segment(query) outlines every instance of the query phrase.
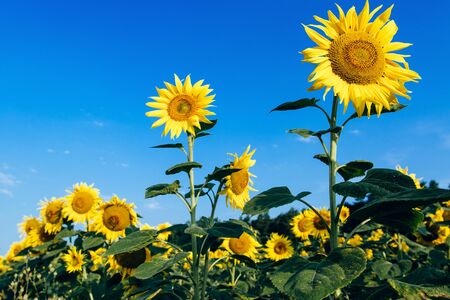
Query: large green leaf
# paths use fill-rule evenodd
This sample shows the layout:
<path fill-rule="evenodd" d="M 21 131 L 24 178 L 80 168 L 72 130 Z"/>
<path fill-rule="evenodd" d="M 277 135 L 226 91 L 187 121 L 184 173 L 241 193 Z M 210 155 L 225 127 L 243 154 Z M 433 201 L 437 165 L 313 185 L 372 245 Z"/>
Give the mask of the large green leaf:
<path fill-rule="evenodd" d="M 296 110 L 301 109 L 307 107 L 316 106 L 316 103 L 320 101 L 319 100 L 314 98 L 308 99 L 310 98 L 303 98 L 298 100 L 290 102 L 286 102 L 282 104 L 271 110 L 271 112 L 276 111 Z"/>
<path fill-rule="evenodd" d="M 283 186 L 284 187 L 275 187 L 268 190 L 257 195 L 247 202 L 242 213 L 252 215 L 256 215 L 268 212 L 269 209 L 277 207 L 291 203 L 296 200 L 300 199 L 310 194 L 310 192 L 303 192 L 294 197 L 287 187 Z"/>
<path fill-rule="evenodd" d="M 235 222 L 229 221 L 225 221 L 227 222 L 218 222 L 214 224 L 211 228 L 207 229 L 207 233 L 212 236 L 216 237 L 227 238 L 239 238 L 242 234 L 244 231 L 244 229 L 242 225 Z"/>
<path fill-rule="evenodd" d="M 86 238 L 85 238 L 82 243 L 83 250 L 88 250 L 97 247 L 101 245 L 105 242 L 105 239 L 103 237 L 95 236 L 90 236 Z"/>
<path fill-rule="evenodd" d="M 272 283 L 282 292 L 295 299 L 312 300 L 318 300 L 326 297 L 338 289 L 346 286 L 350 283 L 363 272 L 366 266 L 366 257 L 364 251 L 359 248 L 338 248 L 331 252 L 329 256 L 320 262 L 310 262 L 304 259 L 296 257 L 285 262 L 271 277 Z"/>
<path fill-rule="evenodd" d="M 206 179 L 208 182 L 211 181 L 218 181 L 218 182 L 222 181 L 222 179 L 232 174 L 233 173 L 240 171 L 242 169 L 232 168 L 228 167 L 230 166 L 223 166 L 225 167 L 218 168 L 216 167 L 212 173 L 207 175 Z"/>
<path fill-rule="evenodd" d="M 145 247 L 151 243 L 154 239 L 157 234 L 155 230 L 144 230 L 142 231 L 137 231 L 130 234 L 124 238 L 112 244 L 109 249 L 105 253 L 105 255 L 116 255 L 116 254 L 132 252 L 137 251 Z"/>
<path fill-rule="evenodd" d="M 400 275 L 401 275 L 401 270 L 399 266 L 383 259 L 379 259 L 373 263 L 371 267 L 380 280 L 384 280 L 390 278 L 396 277 Z"/>
<path fill-rule="evenodd" d="M 175 194 L 178 190 L 180 187 L 180 181 L 176 179 L 173 183 L 169 184 L 158 184 L 151 186 L 146 189 L 145 196 L 146 199 L 155 197 L 161 195 L 171 194 Z"/>
<path fill-rule="evenodd" d="M 178 262 L 184 259 L 188 256 L 188 252 L 181 252 L 176 254 L 173 258 L 167 260 L 162 258 L 156 257 L 152 259 L 152 261 L 141 264 L 136 270 L 134 276 L 139 279 L 144 280 L 150 278 L 159 273 L 171 267 Z"/>
<path fill-rule="evenodd" d="M 437 297 L 446 299 L 450 299 L 450 285 L 442 285 L 438 286 L 434 285 L 420 285 L 412 284 L 398 280 L 394 279 L 388 279 L 389 285 L 401 296 L 406 296 L 407 298 L 412 300 L 417 299 L 417 300 L 424 299 L 428 299 L 431 297 Z"/>
<path fill-rule="evenodd" d="M 412 209 L 407 210 L 403 210 L 398 212 L 388 213 L 384 213 L 376 215 L 371 219 L 376 223 L 384 225 L 394 230 L 404 233 L 415 232 L 424 219 L 424 215 L 419 211 Z M 346 225 L 346 227 L 350 226 L 350 222 L 354 222 L 353 219 Z"/>
<path fill-rule="evenodd" d="M 59 232 L 55 237 L 55 239 L 61 239 L 74 236 L 76 235 L 80 235 L 80 231 L 78 230 L 72 230 L 65 228 Z"/>
<path fill-rule="evenodd" d="M 340 166 L 337 168 L 337 172 L 341 175 L 344 180 L 347 181 L 353 178 L 361 176 L 364 176 L 366 172 L 372 168 L 373 168 L 373 163 L 368 161 L 360 160 L 354 160 L 356 161 L 351 161 L 345 164 Z"/>
<path fill-rule="evenodd" d="M 165 174 L 167 175 L 171 175 L 176 174 L 182 172 L 188 172 L 193 168 L 201 168 L 202 166 L 202 165 L 196 162 L 185 162 L 173 166 L 166 170 Z"/>

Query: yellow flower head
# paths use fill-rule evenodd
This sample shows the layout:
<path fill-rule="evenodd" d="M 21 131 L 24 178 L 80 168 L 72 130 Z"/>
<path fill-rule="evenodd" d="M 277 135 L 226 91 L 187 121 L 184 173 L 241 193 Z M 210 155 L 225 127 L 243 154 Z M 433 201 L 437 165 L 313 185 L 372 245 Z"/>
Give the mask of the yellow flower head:
<path fill-rule="evenodd" d="M 374 259 L 373 258 L 373 250 L 368 248 L 369 249 L 365 249 L 366 256 L 368 260 Z"/>
<path fill-rule="evenodd" d="M 40 224 L 40 222 L 38 218 L 29 216 L 25 216 L 23 219 L 23 222 L 19 224 L 19 231 L 21 235 L 21 236 L 26 237 L 28 236 L 31 231 L 31 230 L 39 228 Z"/>
<path fill-rule="evenodd" d="M 344 206 L 343 206 L 341 210 L 340 215 L 339 217 L 340 221 L 344 223 L 350 215 L 350 211 L 348 207 Z"/>
<path fill-rule="evenodd" d="M 421 189 L 423 188 L 420 183 L 420 180 L 423 178 L 416 178 L 416 174 L 412 173 L 408 173 L 408 167 L 403 168 L 402 169 L 400 165 L 397 165 L 395 169 L 405 175 L 409 176 L 413 181 L 417 189 Z"/>
<path fill-rule="evenodd" d="M 18 254 L 23 250 L 28 247 L 26 242 L 24 241 L 20 241 L 22 242 L 16 242 L 12 243 L 8 252 L 6 255 L 6 259 L 8 262 L 12 262 L 21 261 L 25 260 L 27 258 L 24 256 L 19 256 Z"/>
<path fill-rule="evenodd" d="M 347 243 L 353 247 L 357 247 L 361 245 L 363 243 L 363 239 L 359 234 L 355 234 L 354 236 L 349 239 Z"/>
<path fill-rule="evenodd" d="M 93 185 L 87 185 L 86 183 L 82 182 L 74 185 L 73 187 L 73 191 L 66 191 L 70 194 L 66 196 L 67 204 L 63 208 L 63 216 L 67 218 L 72 221 L 84 224 L 89 221 L 95 216 L 96 210 L 101 202 L 100 193 L 98 189 L 93 187 Z"/>
<path fill-rule="evenodd" d="M 166 124 L 162 135 L 167 135 L 170 130 L 170 135 L 172 139 L 180 136 L 181 132 L 188 132 L 195 136 L 195 127 L 201 129 L 200 122 L 211 123 L 206 117 L 216 114 L 208 110 L 214 100 L 215 95 L 209 95 L 212 91 L 208 85 L 203 85 L 203 79 L 192 85 L 189 74 L 183 82 L 175 74 L 175 85 L 165 82 L 166 88 L 161 89 L 157 88 L 158 96 L 150 97 L 155 102 L 149 102 L 145 105 L 157 109 L 146 113 L 146 116 L 160 118 L 152 124 L 152 128 Z"/>
<path fill-rule="evenodd" d="M 36 229 L 31 230 L 28 236 L 25 241 L 27 245 L 32 247 L 36 247 L 52 240 L 55 236 L 56 235 L 52 233 L 48 233 L 45 228 L 45 224 L 41 223 L 39 227 Z"/>
<path fill-rule="evenodd" d="M 121 199 L 115 195 L 114 195 L 109 202 L 102 204 L 97 214 L 94 219 L 94 225 L 96 232 L 104 234 L 108 241 L 114 241 L 121 237 L 125 237 L 125 229 L 130 226 L 135 226 L 138 224 L 137 215 L 134 209 L 134 204 L 127 204 L 125 199 Z"/>
<path fill-rule="evenodd" d="M 430 219 L 434 222 L 440 222 L 447 221 L 444 219 L 444 215 L 445 211 L 443 208 L 437 208 L 434 214 L 431 213 L 427 214 L 427 217 L 432 218 Z"/>
<path fill-rule="evenodd" d="M 377 229 L 374 231 L 372 231 L 371 236 L 366 240 L 371 241 L 379 241 L 382 237 L 384 234 L 383 230 L 381 229 Z"/>
<path fill-rule="evenodd" d="M 0 256 L 0 275 L 1 275 L 11 270 L 13 269 L 6 263 L 6 262 L 4 258 L 5 257 Z"/>
<path fill-rule="evenodd" d="M 313 83 L 309 90 L 317 90 L 325 88 L 325 95 L 332 89 L 344 104 L 344 111 L 351 100 L 357 114 L 361 116 L 365 107 L 370 113 L 370 107 L 374 104 L 378 115 L 383 107 L 389 110 L 392 103 L 398 103 L 395 96 L 401 96 L 409 99 L 408 91 L 404 86 L 404 82 L 415 81 L 421 77 L 409 68 L 405 59 L 407 55 L 392 53 L 406 48 L 412 44 L 391 41 L 399 28 L 393 20 L 389 20 L 391 14 L 392 6 L 372 20 L 373 16 L 381 9 L 381 5 L 370 12 L 369 2 L 367 1 L 359 16 L 354 6 L 346 14 L 338 5 L 339 17 L 328 11 L 329 20 L 314 16 L 315 20 L 321 24 L 304 26 L 306 33 L 317 46 L 303 50 L 304 61 L 318 65 L 309 77 L 309 81 Z M 325 36 L 313 29 L 313 28 L 321 30 Z"/>
<path fill-rule="evenodd" d="M 121 273 L 123 277 L 132 276 L 138 266 L 145 262 L 149 262 L 151 259 L 151 254 L 149 248 L 143 248 L 136 251 L 127 253 L 123 253 L 115 255 L 110 258 L 110 269 Z"/>
<path fill-rule="evenodd" d="M 158 240 L 162 240 L 167 241 L 171 233 L 170 231 L 166 231 L 164 232 L 158 233 L 157 238 Z M 157 225 L 156 229 L 159 231 L 169 228 L 172 225 L 169 223 L 163 223 L 158 225 Z"/>
<path fill-rule="evenodd" d="M 81 271 L 83 266 L 85 262 L 84 260 L 85 256 L 80 249 L 78 252 L 76 247 L 72 246 L 68 251 L 67 253 L 62 256 L 62 260 L 65 262 L 66 266 L 66 271 L 69 273 L 77 272 Z"/>
<path fill-rule="evenodd" d="M 92 250 L 89 251 L 92 263 L 91 271 L 95 271 L 99 269 L 98 268 L 105 265 L 105 263 L 103 255 L 106 251 L 106 249 L 104 248 L 98 248 L 98 249 L 94 251 Z"/>
<path fill-rule="evenodd" d="M 245 232 L 238 238 L 228 238 L 223 241 L 222 247 L 226 249 L 229 253 L 246 256 L 254 260 L 257 258 L 258 252 L 257 247 L 261 246 L 257 240 L 252 236 Z"/>
<path fill-rule="evenodd" d="M 308 257 L 309 256 L 308 252 L 303 249 L 302 249 L 299 254 L 300 256 L 304 257 Z"/>
<path fill-rule="evenodd" d="M 230 163 L 230 168 L 237 169 L 241 169 L 238 171 L 233 173 L 225 178 L 225 188 L 219 193 L 226 195 L 226 204 L 231 206 L 231 207 L 243 210 L 245 203 L 249 201 L 250 199 L 249 191 L 257 191 L 252 187 L 253 183 L 250 177 L 256 177 L 249 172 L 249 168 L 253 166 L 257 161 L 252 159 L 252 157 L 257 149 L 255 149 L 250 152 L 250 146 L 248 146 L 246 150 L 240 157 L 236 154 L 229 154 L 234 157 L 234 161 Z"/>
<path fill-rule="evenodd" d="M 282 235 L 276 233 L 272 233 L 269 239 L 266 244 L 266 257 L 274 261 L 278 261 L 284 259 L 290 258 L 294 254 L 294 250 L 292 246 L 292 242 L 286 237 Z"/>
<path fill-rule="evenodd" d="M 313 224 L 310 218 L 307 218 L 303 212 L 301 212 L 291 220 L 290 224 L 291 226 L 291 231 L 293 232 L 294 236 L 303 240 L 307 240 L 309 235 L 310 235 L 313 225 Z"/>
<path fill-rule="evenodd" d="M 65 198 L 60 198 L 58 199 L 53 197 L 51 200 L 41 201 L 40 204 L 41 208 L 40 213 L 44 223 L 45 223 L 45 231 L 52 234 L 53 233 L 55 234 L 62 230 L 63 218 L 62 211 L 65 204 Z"/>
<path fill-rule="evenodd" d="M 331 219 L 330 212 L 325 208 L 321 208 L 323 209 L 318 210 L 318 212 L 322 218 L 323 218 L 326 223 L 326 224 L 323 223 L 321 218 L 312 210 L 310 209 L 306 210 L 303 212 L 306 218 L 310 220 L 312 223 L 311 230 L 310 234 L 315 237 L 319 237 L 323 239 L 324 239 L 330 236 L 329 235 L 327 228 L 327 224 L 329 227 L 331 223 Z"/>
<path fill-rule="evenodd" d="M 438 238 L 432 241 L 433 246 L 434 245 L 438 245 L 446 243 L 448 236 L 449 238 L 450 232 L 450 227 L 448 226 L 440 226 L 438 230 Z"/>

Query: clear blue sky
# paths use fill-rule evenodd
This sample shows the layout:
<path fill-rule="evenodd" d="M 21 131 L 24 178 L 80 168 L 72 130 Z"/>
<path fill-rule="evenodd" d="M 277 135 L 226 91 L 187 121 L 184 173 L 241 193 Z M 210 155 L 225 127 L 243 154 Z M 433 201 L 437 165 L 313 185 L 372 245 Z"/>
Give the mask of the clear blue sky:
<path fill-rule="evenodd" d="M 1 1 L 0 8 L 0 137 L 0 253 L 5 253 L 9 244 L 19 238 L 16 227 L 24 215 L 35 215 L 38 201 L 46 197 L 62 196 L 73 183 L 80 181 L 95 183 L 106 198 L 114 193 L 135 203 L 145 222 L 155 225 L 161 222 L 183 222 L 188 219 L 183 205 L 176 198 L 143 199 L 146 186 L 175 180 L 164 176 L 164 170 L 183 159 L 177 151 L 148 149 L 153 145 L 170 142 L 170 138 L 161 138 L 161 129 L 150 129 L 152 120 L 145 117 L 147 97 L 155 95 L 155 87 L 173 79 L 173 72 L 185 77 L 189 72 L 194 80 L 204 79 L 216 90 L 216 114 L 220 120 L 211 137 L 203 139 L 197 145 L 196 160 L 204 164 L 197 179 L 215 166 L 227 163 L 227 152 L 242 152 L 249 143 L 256 148 L 255 186 L 260 192 L 274 186 L 287 185 L 296 193 L 305 190 L 314 192 L 308 199 L 316 206 L 326 206 L 326 169 L 311 157 L 322 150 L 317 142 L 301 140 L 286 133 L 289 128 L 323 129 L 324 121 L 318 111 L 307 111 L 269 114 L 270 109 L 282 102 L 303 97 L 321 97 L 321 93 L 308 93 L 306 79 L 313 67 L 300 61 L 298 51 L 313 45 L 301 27 L 301 23 L 313 23 L 313 15 L 325 16 L 328 9 L 335 10 L 334 1 L 258 1 Z M 400 29 L 395 40 L 415 43 L 407 52 L 413 55 L 409 60 L 411 68 L 419 72 L 423 79 L 419 84 L 408 84 L 414 95 L 407 109 L 395 114 L 354 121 L 346 130 L 340 144 L 340 162 L 356 159 L 372 160 L 379 167 L 407 166 L 425 180 L 436 179 L 443 185 L 450 183 L 450 138 L 448 77 L 450 44 L 449 2 L 436 0 L 424 1 L 397 0 L 392 14 Z M 218 212 L 220 218 L 239 217 L 239 212 L 221 206 Z M 364 1 L 340 1 L 346 10 L 354 3 L 360 11 Z M 208 210 L 206 203 L 201 203 L 200 215 Z M 382 2 L 372 0 L 372 7 Z M 385 1 L 386 7 L 394 1 Z M 273 212 L 286 211 L 288 207 Z"/>

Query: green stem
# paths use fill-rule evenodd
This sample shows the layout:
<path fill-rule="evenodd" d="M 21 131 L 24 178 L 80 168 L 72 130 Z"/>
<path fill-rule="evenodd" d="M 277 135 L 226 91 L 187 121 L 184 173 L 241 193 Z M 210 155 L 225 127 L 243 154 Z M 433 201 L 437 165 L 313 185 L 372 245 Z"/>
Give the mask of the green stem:
<path fill-rule="evenodd" d="M 336 195 L 332 189 L 336 182 L 337 155 L 337 146 L 339 135 L 336 133 L 330 132 L 330 152 L 329 175 L 329 199 L 330 203 L 331 223 L 330 245 L 332 250 L 338 247 L 338 223 L 336 219 Z M 337 119 L 338 97 L 334 95 L 333 101 L 331 119 L 330 125 L 331 131 L 336 127 Z"/>
<path fill-rule="evenodd" d="M 194 291 L 193 300 L 199 300 L 199 273 L 198 266 L 199 268 L 197 253 L 197 239 L 196 235 L 192 233 L 191 236 L 192 245 L 193 263 L 192 269 L 193 275 L 193 285 Z M 196 223 L 196 206 L 197 206 L 195 194 L 194 179 L 194 172 L 193 167 L 189 172 L 189 177 L 191 193 L 191 201 L 190 205 L 191 209 L 190 211 L 191 221 L 191 226 L 194 226 Z M 188 161 L 193 163 L 194 159 L 194 136 L 188 134 Z"/>

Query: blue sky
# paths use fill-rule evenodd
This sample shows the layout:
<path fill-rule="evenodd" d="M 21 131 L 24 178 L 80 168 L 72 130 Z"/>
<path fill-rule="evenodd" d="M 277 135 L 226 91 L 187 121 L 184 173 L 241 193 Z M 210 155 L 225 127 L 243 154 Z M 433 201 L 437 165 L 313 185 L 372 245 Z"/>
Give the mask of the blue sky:
<path fill-rule="evenodd" d="M 152 225 L 167 221 L 174 223 L 188 220 L 184 205 L 172 197 L 146 201 L 143 196 L 146 186 L 176 180 L 163 175 L 171 165 L 182 161 L 183 156 L 175 150 L 153 150 L 149 146 L 170 142 L 170 138 L 162 138 L 160 129 L 150 129 L 152 120 L 145 117 L 147 97 L 155 95 L 155 86 L 161 86 L 163 81 L 172 81 L 174 72 L 182 76 L 191 74 L 193 80 L 205 79 L 217 93 L 215 110 L 219 121 L 211 137 L 200 139 L 196 147 L 196 160 L 204 164 L 196 178 L 201 178 L 216 165 L 227 163 L 227 152 L 242 152 L 249 143 L 256 148 L 255 186 L 260 192 L 274 186 L 287 185 L 293 192 L 312 191 L 308 199 L 316 206 L 326 206 L 327 170 L 311 157 L 322 150 L 316 141 L 299 139 L 285 132 L 291 128 L 324 129 L 325 125 L 320 113 L 313 110 L 269 114 L 269 110 L 282 102 L 305 97 L 321 97 L 321 93 L 308 93 L 306 79 L 313 67 L 300 61 L 298 51 L 313 45 L 301 27 L 301 23 L 313 23 L 313 15 L 325 16 L 328 9 L 336 10 L 332 1 L 259 1 L 38 1 L 0 1 L 0 8 L 0 66 L 0 226 L 1 230 L 0 253 L 5 253 L 9 244 L 19 238 L 16 227 L 24 215 L 37 215 L 37 201 L 48 197 L 65 195 L 65 190 L 78 181 L 94 182 L 105 197 L 116 194 L 135 203 L 144 220 Z M 407 166 L 425 180 L 436 179 L 443 185 L 450 183 L 450 135 L 448 87 L 450 20 L 447 15 L 450 5 L 445 1 L 399 1 L 383 1 L 385 6 L 395 3 L 393 17 L 400 28 L 395 40 L 414 43 L 408 50 L 410 66 L 423 77 L 420 83 L 407 85 L 413 92 L 413 99 L 403 111 L 378 118 L 354 120 L 341 138 L 338 157 L 341 162 L 356 159 L 371 160 L 379 167 Z M 222 203 L 218 211 L 219 218 L 239 217 L 239 212 L 228 209 Z M 364 1 L 340 1 L 346 10 L 354 3 L 360 11 Z M 202 201 L 199 214 L 207 214 L 207 201 Z M 372 0 L 372 7 L 382 2 Z M 329 107 L 330 99 L 322 105 Z M 286 207 L 273 212 L 287 211 Z"/>

